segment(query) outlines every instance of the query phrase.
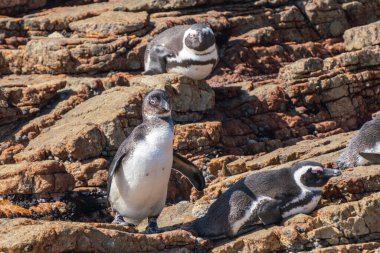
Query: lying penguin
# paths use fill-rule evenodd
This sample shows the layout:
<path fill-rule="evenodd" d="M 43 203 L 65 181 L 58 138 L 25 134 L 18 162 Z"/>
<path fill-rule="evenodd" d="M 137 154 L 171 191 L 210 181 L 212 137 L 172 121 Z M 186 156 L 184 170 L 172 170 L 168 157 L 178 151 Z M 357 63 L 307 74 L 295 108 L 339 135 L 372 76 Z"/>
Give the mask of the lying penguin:
<path fill-rule="evenodd" d="M 205 237 L 211 239 L 218 239 L 226 237 L 233 237 L 248 231 L 249 227 L 260 223 L 266 225 L 276 223 L 287 217 L 300 213 L 310 213 L 315 209 L 321 197 L 321 190 L 330 178 L 341 174 L 339 170 L 326 169 L 319 163 L 308 161 L 297 164 L 290 168 L 284 168 L 277 170 L 259 172 L 251 175 L 239 181 L 217 199 L 210 207 L 206 215 L 198 219 L 191 225 L 190 229 L 195 230 L 198 236 Z"/>
<path fill-rule="evenodd" d="M 195 80 L 201 80 L 206 78 L 214 69 L 218 61 L 218 56 L 214 33 L 210 27 L 204 24 L 195 24 L 191 26 L 189 25 L 176 26 L 168 29 L 158 35 L 149 43 L 145 52 L 144 61 L 145 75 L 150 75 L 163 73 L 167 72 L 181 74 Z"/>
<path fill-rule="evenodd" d="M 168 95 L 164 90 L 155 90 L 146 95 L 142 104 L 143 123 L 137 126 L 119 148 L 109 169 L 108 186 L 108 199 L 111 206 L 116 213 L 114 223 L 118 224 L 134 226 L 139 224 L 144 218 L 148 217 L 148 226 L 145 231 L 149 233 L 161 232 L 157 225 L 156 219 L 164 207 L 167 193 L 167 188 L 172 166 L 177 170 L 187 177 L 197 190 L 201 191 L 205 186 L 205 181 L 202 174 L 196 166 L 186 159 L 175 153 L 173 155 L 173 122 L 171 116 L 171 108 Z"/>
<path fill-rule="evenodd" d="M 342 169 L 364 165 L 369 163 L 376 164 L 380 164 L 380 115 L 374 119 L 365 123 L 360 129 L 358 134 L 351 141 L 348 146 L 343 152 L 340 156 L 337 162 L 338 167 Z"/>

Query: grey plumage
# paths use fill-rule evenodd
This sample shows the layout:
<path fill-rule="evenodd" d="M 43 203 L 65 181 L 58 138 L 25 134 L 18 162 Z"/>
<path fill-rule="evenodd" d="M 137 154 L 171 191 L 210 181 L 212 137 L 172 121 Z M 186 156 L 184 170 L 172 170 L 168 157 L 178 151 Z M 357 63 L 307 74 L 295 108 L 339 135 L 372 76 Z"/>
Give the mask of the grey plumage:
<path fill-rule="evenodd" d="M 249 176 L 239 181 L 217 199 L 210 207 L 206 215 L 198 219 L 193 223 L 192 228 L 200 236 L 212 239 L 218 238 L 226 236 L 232 237 L 237 235 L 246 228 L 256 224 L 263 224 L 265 225 L 279 222 L 284 218 L 294 214 L 302 212 L 306 213 L 312 211 L 315 207 L 320 199 L 321 187 L 327 182 L 329 178 L 341 174 L 338 170 L 323 169 L 322 165 L 318 163 L 308 161 L 299 163 L 290 168 L 285 168 L 277 170 L 259 172 Z"/>
<path fill-rule="evenodd" d="M 358 133 L 351 141 L 346 149 L 342 153 L 339 158 L 337 162 L 338 166 L 343 169 L 351 167 L 355 167 L 361 165 L 365 165 L 369 163 L 378 163 L 380 154 L 380 115 L 374 119 L 365 123 L 360 129 Z M 361 156 L 360 153 L 372 153 L 370 154 Z"/>

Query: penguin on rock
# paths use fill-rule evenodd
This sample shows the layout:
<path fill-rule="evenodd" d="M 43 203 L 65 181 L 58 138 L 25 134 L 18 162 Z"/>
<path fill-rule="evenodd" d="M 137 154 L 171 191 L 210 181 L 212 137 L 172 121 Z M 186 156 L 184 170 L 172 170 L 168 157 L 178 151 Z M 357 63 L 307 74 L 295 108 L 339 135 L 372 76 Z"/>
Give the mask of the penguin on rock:
<path fill-rule="evenodd" d="M 186 25 L 176 26 L 168 29 L 158 35 L 148 44 L 144 57 L 144 75 L 151 75 L 163 73 L 172 73 L 181 74 L 195 80 L 200 80 L 204 79 L 211 74 L 218 62 L 218 56 L 217 47 L 215 43 L 215 37 L 211 28 L 205 24 L 196 24 L 192 25 Z"/>
<path fill-rule="evenodd" d="M 173 121 L 171 115 L 171 108 L 168 94 L 162 90 L 154 90 L 145 96 L 142 107 L 143 122 L 135 128 L 131 133 L 123 142 L 119 148 L 109 168 L 108 187 L 108 200 L 113 210 L 117 212 L 113 223 L 125 225 L 136 226 L 144 219 L 148 217 L 148 225 L 146 229 L 146 233 L 152 233 L 161 232 L 157 225 L 157 218 L 161 212 L 165 205 L 168 183 L 172 167 L 180 172 L 190 180 L 197 190 L 201 191 L 205 186 L 205 180 L 200 170 L 188 160 L 173 152 L 173 140 L 174 136 Z"/>
<path fill-rule="evenodd" d="M 351 141 L 348 146 L 343 152 L 338 159 L 337 164 L 339 168 L 344 169 L 351 167 L 353 167 L 370 164 L 380 164 L 380 115 L 372 120 L 365 123 L 361 128 L 358 133 Z"/>
<path fill-rule="evenodd" d="M 210 207 L 205 215 L 190 225 L 190 229 L 196 232 L 201 237 L 205 237 L 211 239 L 218 239 L 237 236 L 251 229 L 253 225 L 262 224 L 266 225 L 280 222 L 284 218 L 300 213 L 310 213 L 315 209 L 321 197 L 321 192 L 322 188 L 330 178 L 341 174 L 340 170 L 324 168 L 320 163 L 308 161 L 301 162 L 289 168 L 259 172 L 240 180 L 218 198 Z"/>

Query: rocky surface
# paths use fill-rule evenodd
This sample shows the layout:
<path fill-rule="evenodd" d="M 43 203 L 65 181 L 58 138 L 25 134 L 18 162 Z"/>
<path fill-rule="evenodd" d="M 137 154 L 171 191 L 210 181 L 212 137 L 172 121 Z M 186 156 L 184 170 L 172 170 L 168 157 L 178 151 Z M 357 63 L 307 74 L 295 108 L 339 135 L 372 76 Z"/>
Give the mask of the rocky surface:
<path fill-rule="evenodd" d="M 184 230 L 174 230 L 205 213 L 210 204 L 236 181 L 259 170 L 276 169 L 304 160 L 315 160 L 333 168 L 337 158 L 361 125 L 380 110 L 380 2 L 369 0 L 290 1 L 286 0 L 260 1 L 175 1 L 77 0 L 55 1 L 20 0 L 0 2 L 0 48 L 0 252 L 66 252 L 70 251 L 93 252 L 324 252 L 373 252 L 380 247 L 380 171 L 377 165 L 351 168 L 329 182 L 323 190 L 322 200 L 312 214 L 292 217 L 277 225 L 264 228 L 236 238 L 214 242 L 203 240 Z M 107 224 L 113 219 L 105 197 L 105 192 L 108 167 L 120 143 L 141 121 L 141 103 L 145 94 L 155 88 L 165 89 L 171 97 L 175 130 L 174 148 L 197 165 L 206 177 L 207 186 L 203 193 L 197 192 L 179 173 L 173 172 L 169 182 L 167 206 L 159 218 L 159 225 L 170 231 L 161 234 L 145 235 L 131 228 Z M 169 74 L 142 76 L 144 51 L 147 44 L 155 35 L 175 25 L 191 24 L 206 21 L 215 32 L 221 60 L 212 75 L 205 81 L 194 81 L 182 76 Z M 143 223 L 136 229 L 143 231 L 147 223 Z"/>

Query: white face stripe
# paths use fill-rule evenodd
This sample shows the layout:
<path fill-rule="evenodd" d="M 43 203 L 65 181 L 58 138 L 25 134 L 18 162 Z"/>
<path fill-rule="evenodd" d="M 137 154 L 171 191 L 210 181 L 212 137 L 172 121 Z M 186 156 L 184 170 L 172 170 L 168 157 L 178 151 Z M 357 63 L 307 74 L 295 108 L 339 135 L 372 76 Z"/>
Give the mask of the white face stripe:
<path fill-rule="evenodd" d="M 310 187 L 305 185 L 301 182 L 301 178 L 310 168 L 313 170 L 319 170 L 323 167 L 318 166 L 314 166 L 307 165 L 300 167 L 294 174 L 294 178 L 298 186 L 304 191 L 320 191 L 322 187 Z"/>
<path fill-rule="evenodd" d="M 243 217 L 240 219 L 234 222 L 232 226 L 232 231 L 234 235 L 237 234 L 237 233 L 240 229 L 249 219 L 252 215 L 253 212 L 257 207 L 263 200 L 271 200 L 272 198 L 264 196 L 263 196 L 261 197 L 260 197 L 256 200 L 252 201 L 251 205 L 245 213 Z M 233 203 L 228 203 L 231 205 L 233 205 Z M 232 199 L 231 197 L 230 202 Z"/>
<path fill-rule="evenodd" d="M 301 194 L 296 198 L 291 201 L 284 206 L 285 207 L 291 204 L 296 203 L 301 200 L 305 198 L 307 194 L 313 194 L 313 192 L 317 191 L 321 191 L 322 187 L 310 187 L 306 186 L 301 182 L 301 178 L 310 168 L 317 171 L 323 169 L 323 167 L 318 166 L 314 166 L 307 165 L 300 167 L 294 174 L 294 178 L 297 184 L 301 189 Z M 298 213 L 308 213 L 315 209 L 322 195 L 318 194 L 312 198 L 310 202 L 303 206 L 300 206 L 292 209 L 282 214 L 282 217 L 285 218 Z"/>

